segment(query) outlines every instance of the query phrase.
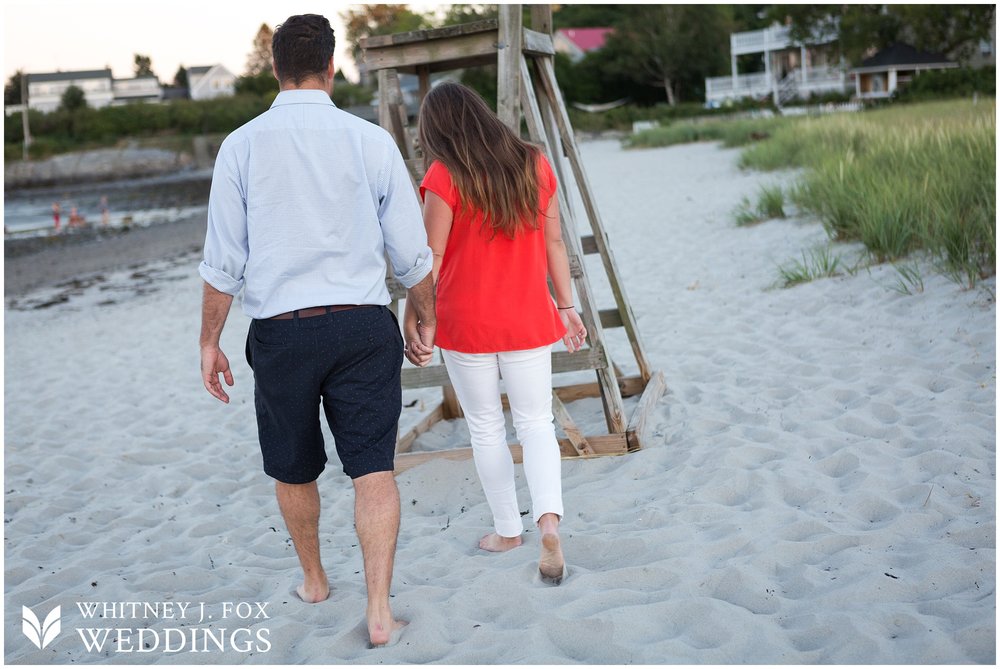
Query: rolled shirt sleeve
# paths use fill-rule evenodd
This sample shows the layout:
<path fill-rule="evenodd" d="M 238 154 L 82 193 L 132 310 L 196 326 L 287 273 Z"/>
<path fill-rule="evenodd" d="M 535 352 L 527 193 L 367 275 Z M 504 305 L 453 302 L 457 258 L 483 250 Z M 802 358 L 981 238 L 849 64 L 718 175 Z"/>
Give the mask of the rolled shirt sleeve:
<path fill-rule="evenodd" d="M 385 248 L 394 274 L 399 282 L 408 289 L 420 282 L 430 273 L 433 265 L 432 253 L 428 244 L 419 203 L 404 162 L 394 143 L 387 147 L 386 165 L 381 176 L 378 216 L 382 230 Z"/>
<path fill-rule="evenodd" d="M 245 183 L 239 168 L 239 146 L 227 141 L 223 143 L 215 164 L 209 199 L 207 229 L 203 260 L 199 267 L 199 273 L 206 282 L 221 292 L 235 296 L 244 285 L 244 272 L 249 254 Z"/>

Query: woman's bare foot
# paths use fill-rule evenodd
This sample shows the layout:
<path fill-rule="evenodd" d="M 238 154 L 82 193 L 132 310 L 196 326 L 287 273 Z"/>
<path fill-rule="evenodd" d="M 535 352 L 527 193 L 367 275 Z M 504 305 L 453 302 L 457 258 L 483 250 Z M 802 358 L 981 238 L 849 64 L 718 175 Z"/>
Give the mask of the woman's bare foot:
<path fill-rule="evenodd" d="M 308 586 L 305 583 L 296 587 L 296 593 L 302 601 L 311 604 L 317 603 L 325 600 L 329 597 L 330 591 L 328 584 L 321 584 Z"/>
<path fill-rule="evenodd" d="M 520 546 L 522 542 L 521 536 L 511 537 L 503 537 L 495 533 L 491 533 L 481 538 L 479 544 L 479 548 L 491 552 L 504 552 Z"/>
<path fill-rule="evenodd" d="M 553 584 L 558 585 L 562 579 L 565 563 L 558 534 L 545 534 L 542 538 L 542 549 L 539 561 L 539 571 L 543 579 Z"/>
<path fill-rule="evenodd" d="M 561 550 L 561 542 L 558 534 L 559 518 L 556 514 L 546 513 L 538 520 L 538 527 L 542 534 L 542 547 L 539 562 L 539 571 L 543 579 L 547 582 L 557 585 L 562 581 L 565 564 L 564 556 Z"/>
<path fill-rule="evenodd" d="M 403 629 L 408 623 L 401 620 L 394 620 L 388 608 L 383 611 L 368 611 L 367 619 L 370 642 L 370 648 L 379 648 L 393 645 L 398 642 Z"/>

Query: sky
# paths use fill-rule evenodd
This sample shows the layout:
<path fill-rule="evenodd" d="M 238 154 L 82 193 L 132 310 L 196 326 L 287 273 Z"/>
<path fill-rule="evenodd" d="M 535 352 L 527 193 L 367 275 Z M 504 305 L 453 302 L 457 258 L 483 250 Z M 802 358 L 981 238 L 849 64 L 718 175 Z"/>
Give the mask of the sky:
<path fill-rule="evenodd" d="M 4 0 L 0 2 L 3 28 L 3 74 L 5 82 L 18 69 L 31 73 L 111 68 L 115 78 L 133 77 L 135 53 L 151 56 L 153 70 L 162 82 L 171 83 L 179 65 L 187 67 L 221 63 L 236 75 L 243 74 L 256 32 L 264 22 L 273 28 L 291 15 L 309 13 L 324 14 L 332 23 L 336 39 L 335 66 L 353 80 L 357 80 L 357 69 L 351 60 L 340 14 L 350 8 L 350 3 L 312 0 L 172 0 L 166 3 L 142 0 Z M 422 12 L 434 11 L 440 3 L 410 3 L 411 10 Z"/>

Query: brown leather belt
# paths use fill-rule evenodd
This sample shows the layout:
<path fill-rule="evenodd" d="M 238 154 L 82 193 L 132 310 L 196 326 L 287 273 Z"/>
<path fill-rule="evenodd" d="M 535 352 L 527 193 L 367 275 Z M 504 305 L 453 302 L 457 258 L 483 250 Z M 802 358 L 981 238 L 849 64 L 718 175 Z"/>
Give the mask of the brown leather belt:
<path fill-rule="evenodd" d="M 330 313 L 353 309 L 365 306 L 373 306 L 371 305 L 330 305 L 324 306 L 301 309 L 276 315 L 268 318 L 272 320 L 281 320 L 292 319 L 298 316 L 298 318 L 307 318 L 321 316 Z"/>

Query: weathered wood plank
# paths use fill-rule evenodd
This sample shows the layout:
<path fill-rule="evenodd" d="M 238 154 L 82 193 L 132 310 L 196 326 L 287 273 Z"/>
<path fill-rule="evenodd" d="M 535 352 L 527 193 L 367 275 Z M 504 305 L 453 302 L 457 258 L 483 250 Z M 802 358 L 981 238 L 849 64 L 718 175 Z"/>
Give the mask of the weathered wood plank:
<path fill-rule="evenodd" d="M 443 401 L 444 419 L 464 418 L 464 414 L 456 394 L 454 387 L 450 385 L 446 385 L 442 387 L 443 395 Z"/>
<path fill-rule="evenodd" d="M 425 174 L 424 164 L 424 160 L 421 156 L 420 158 L 412 158 L 404 161 L 412 178 L 417 184 L 422 180 Z"/>
<path fill-rule="evenodd" d="M 555 387 L 553 391 L 564 404 L 581 399 L 601 396 L 600 388 L 597 381 L 581 384 L 575 384 Z M 641 394 L 645 386 L 645 382 L 638 376 L 619 378 L 618 383 L 620 391 L 623 397 L 629 397 Z M 506 394 L 502 394 L 500 399 L 504 410 L 510 410 L 509 400 Z"/>
<path fill-rule="evenodd" d="M 390 274 L 390 275 L 386 277 L 386 283 L 390 296 L 393 300 L 406 299 L 407 291 L 405 288 L 395 277 Z M 391 273 L 391 267 L 388 271 Z"/>
<path fill-rule="evenodd" d="M 390 99 L 388 93 L 383 93 L 379 95 L 378 116 L 378 121 L 380 126 L 391 133 L 393 132 L 393 128 L 392 117 L 390 109 Z M 380 91 L 388 91 L 391 72 L 390 70 L 383 70 L 378 72 L 377 77 L 378 87 Z"/>
<path fill-rule="evenodd" d="M 588 383 L 557 386 L 554 390 L 564 403 L 572 402 L 584 398 L 600 396 L 600 389 L 597 381 Z M 623 397 L 631 397 L 642 393 L 646 383 L 640 376 L 618 377 L 619 389 Z"/>
<path fill-rule="evenodd" d="M 594 455 L 586 456 L 577 455 L 568 439 L 559 439 L 562 459 L 587 459 L 604 456 L 621 455 L 628 453 L 627 439 L 625 434 L 612 434 L 610 435 L 595 435 L 586 437 L 588 443 L 595 452 Z M 456 448 L 447 450 L 400 454 L 395 457 L 395 474 L 397 475 L 414 467 L 436 459 L 444 459 L 458 461 L 471 459 L 473 455 L 471 448 Z M 518 444 L 509 445 L 514 463 L 523 463 L 523 448 Z"/>
<path fill-rule="evenodd" d="M 566 107 L 556 81 L 553 64 L 549 58 L 539 58 L 538 63 L 541 80 L 549 102 L 555 112 L 555 118 L 588 215 L 597 245 L 600 250 L 603 263 L 636 359 L 643 378 L 649 379 L 651 371 L 638 331 L 635 318 L 623 286 L 619 279 L 619 273 L 588 181 L 576 143 Z"/>
<path fill-rule="evenodd" d="M 443 66 L 462 63 L 471 59 L 485 59 L 485 62 L 493 62 L 497 56 L 497 36 L 495 31 L 460 35 L 448 40 L 440 41 L 420 41 L 379 48 L 370 48 L 364 51 L 364 62 L 369 71 L 388 69 L 415 70 L 416 66 L 423 65 L 429 66 L 431 71 L 435 71 Z"/>
<path fill-rule="evenodd" d="M 378 115 L 379 125 L 389 132 L 393 137 L 404 159 L 413 159 L 413 150 L 406 128 L 407 124 L 406 112 L 402 100 L 402 95 L 397 72 L 393 69 L 379 71 L 377 78 L 380 92 Z"/>
<path fill-rule="evenodd" d="M 524 28 L 522 36 L 522 45 L 523 52 L 532 55 L 546 55 L 551 56 L 555 54 L 554 44 L 550 35 L 530 29 Z"/>
<path fill-rule="evenodd" d="M 530 7 L 530 24 L 533 31 L 546 34 L 551 35 L 553 31 L 552 14 L 552 6 L 549 4 L 532 4 Z"/>
<path fill-rule="evenodd" d="M 421 65 L 416 68 L 419 81 L 419 88 L 418 92 L 420 105 L 423 101 L 430 89 L 430 67 L 426 65 Z"/>
<path fill-rule="evenodd" d="M 552 409 L 554 418 L 562 428 L 571 444 L 578 455 L 593 455 L 594 451 L 590 446 L 585 437 L 576 425 L 566 407 L 555 392 L 553 392 L 552 401 Z"/>
<path fill-rule="evenodd" d="M 555 100 L 544 81 L 543 73 L 552 69 L 551 57 L 533 57 L 536 76 L 532 80 L 550 147 L 560 147 L 560 152 L 550 156 L 550 161 L 556 173 L 559 185 L 560 220 L 564 239 L 570 259 L 570 269 L 577 295 L 578 310 L 588 331 L 590 342 L 600 342 L 603 348 L 604 335 L 597 306 L 591 295 L 590 287 L 580 256 L 580 240 L 568 190 L 568 175 L 563 166 L 561 153 L 566 147 L 556 122 L 557 115 L 554 111 Z M 607 359 L 603 367 L 596 371 L 601 389 L 601 397 L 609 432 L 618 434 L 625 433 L 626 421 L 622 400 L 616 377 L 611 367 L 611 360 Z"/>
<path fill-rule="evenodd" d="M 431 29 L 425 29 L 385 35 L 371 36 L 363 38 L 359 41 L 359 46 L 363 49 L 373 49 L 430 40 L 451 38 L 458 36 L 486 32 L 496 32 L 498 25 L 497 19 L 484 19 L 484 20 Z"/>
<path fill-rule="evenodd" d="M 592 342 L 591 347 L 575 353 L 560 351 L 552 354 L 552 374 L 574 371 L 597 370 L 603 365 L 609 364 L 606 353 L 602 345 Z M 448 385 L 450 381 L 444 364 L 438 364 L 425 367 L 404 368 L 401 373 L 403 388 L 438 387 Z"/>
<path fill-rule="evenodd" d="M 614 328 L 623 326 L 620 313 L 617 309 L 603 309 L 599 311 L 601 322 L 603 328 Z"/>
<path fill-rule="evenodd" d="M 500 120 L 518 134 L 520 129 L 520 97 L 521 93 L 520 64 L 522 57 L 522 14 L 520 5 L 505 4 L 499 6 L 499 30 L 497 42 L 497 115 Z"/>
<path fill-rule="evenodd" d="M 522 84 L 521 89 L 521 105 L 529 135 L 531 141 L 544 147 L 546 155 L 551 157 L 554 153 L 544 130 L 544 124 L 535 94 L 534 88 L 531 84 L 531 78 L 526 59 L 522 54 L 519 60 L 519 67 Z"/>
<path fill-rule="evenodd" d="M 628 429 L 629 451 L 640 450 L 648 439 L 648 432 L 651 413 L 666 389 L 665 379 L 662 372 L 657 371 L 652 374 L 640 399 L 637 406 L 630 419 Z"/>
<path fill-rule="evenodd" d="M 415 426 L 405 434 L 398 437 L 395 452 L 398 454 L 409 452 L 413 444 L 418 437 L 432 428 L 433 425 L 444 418 L 442 404 L 439 404 Z"/>

